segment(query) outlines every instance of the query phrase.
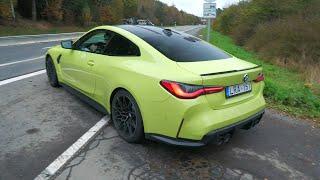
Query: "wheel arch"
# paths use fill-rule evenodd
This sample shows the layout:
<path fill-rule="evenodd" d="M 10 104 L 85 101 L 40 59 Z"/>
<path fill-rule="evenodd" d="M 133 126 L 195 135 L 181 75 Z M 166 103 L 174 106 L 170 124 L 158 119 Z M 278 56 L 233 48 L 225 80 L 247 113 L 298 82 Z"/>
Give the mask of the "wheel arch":
<path fill-rule="evenodd" d="M 45 63 L 49 58 L 51 59 L 56 70 L 57 76 L 59 80 L 59 82 L 63 82 L 64 81 L 62 76 L 61 67 L 58 62 L 58 58 L 62 57 L 61 56 L 61 54 L 54 53 L 56 52 L 54 51 L 48 51 L 45 56 Z"/>
<path fill-rule="evenodd" d="M 115 88 L 114 89 L 109 97 L 110 97 L 108 103 L 109 101 L 109 106 L 111 111 L 111 107 L 112 101 L 115 95 L 118 91 L 122 90 L 126 91 L 133 96 L 140 109 L 141 112 L 141 108 L 139 107 L 141 107 L 139 99 L 134 92 L 133 94 L 132 92 L 129 88 L 125 88 L 125 87 L 120 86 Z"/>
<path fill-rule="evenodd" d="M 52 59 L 53 64 L 55 67 L 57 71 L 58 71 L 55 58 L 50 54 L 48 52 L 45 56 L 45 61 L 48 61 L 50 57 L 51 61 Z"/>
<path fill-rule="evenodd" d="M 111 109 L 112 101 L 117 92 L 121 91 L 119 90 L 124 90 L 130 93 L 131 94 L 133 93 L 131 93 L 126 89 L 122 87 L 118 87 L 114 89 L 111 94 L 108 102 L 109 102 L 110 111 L 108 112 L 111 112 Z"/>
<path fill-rule="evenodd" d="M 45 59 L 48 60 L 46 59 L 51 58 L 52 59 L 51 55 L 50 54 L 46 54 Z"/>
<path fill-rule="evenodd" d="M 141 109 L 141 104 L 140 100 L 136 95 L 136 94 L 131 92 L 129 89 L 129 88 L 122 87 L 119 87 L 115 88 L 112 92 L 108 101 L 109 103 L 109 111 L 111 115 L 111 111 L 112 101 L 117 92 L 119 92 L 121 90 L 127 91 L 128 93 L 132 95 L 136 102 L 140 110 L 140 112 L 142 117 L 143 125 L 144 123 L 144 115 L 142 107 Z"/>

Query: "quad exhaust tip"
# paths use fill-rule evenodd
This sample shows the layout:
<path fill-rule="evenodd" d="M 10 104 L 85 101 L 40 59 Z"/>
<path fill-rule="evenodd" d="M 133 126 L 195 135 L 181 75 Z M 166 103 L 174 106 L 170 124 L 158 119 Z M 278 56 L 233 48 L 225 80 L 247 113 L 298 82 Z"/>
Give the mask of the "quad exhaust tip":
<path fill-rule="evenodd" d="M 219 146 L 225 144 L 229 143 L 233 135 L 234 131 L 234 130 L 231 131 L 217 136 L 216 141 L 216 143 L 215 144 Z"/>

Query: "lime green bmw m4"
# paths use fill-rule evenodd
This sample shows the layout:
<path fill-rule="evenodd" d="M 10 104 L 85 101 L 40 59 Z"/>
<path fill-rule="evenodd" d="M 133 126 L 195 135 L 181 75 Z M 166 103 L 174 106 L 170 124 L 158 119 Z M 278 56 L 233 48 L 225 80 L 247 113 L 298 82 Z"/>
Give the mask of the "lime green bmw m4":
<path fill-rule="evenodd" d="M 76 41 L 64 41 L 59 45 L 49 50 L 46 56 L 46 66 L 49 82 L 54 87 L 62 86 L 76 94 L 91 105 L 106 114 L 110 114 L 115 128 L 121 137 L 127 141 L 133 143 L 141 142 L 144 138 L 163 142 L 172 145 L 196 147 L 212 143 L 222 144 L 229 141 L 236 129 L 249 129 L 257 124 L 263 116 L 266 103 L 263 96 L 264 78 L 261 67 L 236 58 L 202 40 L 182 32 L 150 26 L 142 26 L 122 25 L 120 26 L 101 26 L 90 31 Z"/>

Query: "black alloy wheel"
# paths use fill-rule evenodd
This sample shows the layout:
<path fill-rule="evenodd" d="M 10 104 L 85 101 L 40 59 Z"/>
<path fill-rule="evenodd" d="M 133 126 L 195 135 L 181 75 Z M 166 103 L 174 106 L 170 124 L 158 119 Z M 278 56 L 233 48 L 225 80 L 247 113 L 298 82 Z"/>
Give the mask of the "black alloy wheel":
<path fill-rule="evenodd" d="M 141 115 L 140 110 L 135 100 L 131 94 L 124 90 L 119 90 L 113 98 L 112 102 L 111 113 L 112 119 L 115 127 L 119 135 L 128 142 L 133 143 L 139 143 L 143 140 L 144 134 L 142 119 Z"/>

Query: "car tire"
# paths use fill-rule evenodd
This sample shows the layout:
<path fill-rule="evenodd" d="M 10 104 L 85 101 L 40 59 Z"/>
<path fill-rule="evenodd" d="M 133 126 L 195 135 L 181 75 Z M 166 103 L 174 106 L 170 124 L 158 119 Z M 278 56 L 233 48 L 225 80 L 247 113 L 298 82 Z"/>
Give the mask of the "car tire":
<path fill-rule="evenodd" d="M 144 134 L 143 121 L 139 107 L 136 101 L 132 95 L 127 91 L 123 90 L 119 90 L 114 96 L 111 103 L 111 117 L 115 128 L 120 136 L 121 137 L 125 140 L 130 143 L 140 143 L 142 142 L 144 138 Z"/>
<path fill-rule="evenodd" d="M 47 57 L 46 60 L 46 70 L 49 82 L 52 87 L 60 87 L 60 86 L 57 75 L 53 60 L 52 59 L 51 57 Z"/>

